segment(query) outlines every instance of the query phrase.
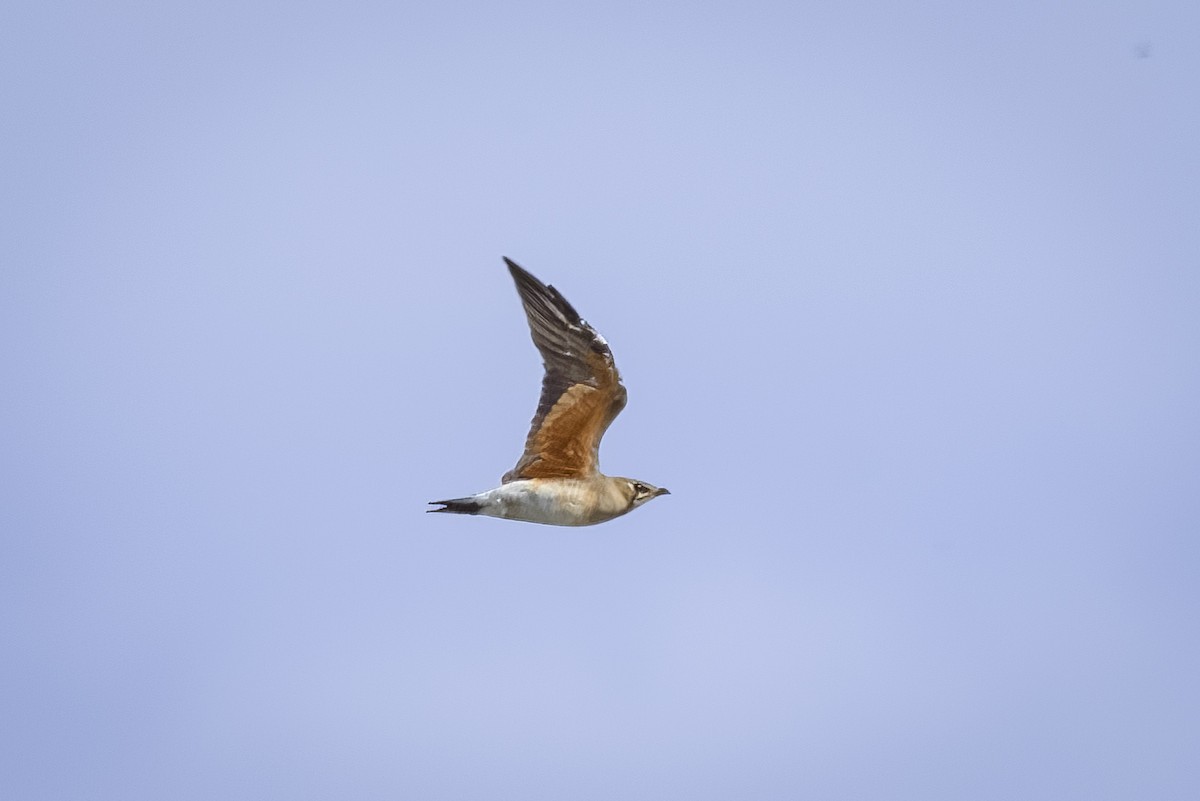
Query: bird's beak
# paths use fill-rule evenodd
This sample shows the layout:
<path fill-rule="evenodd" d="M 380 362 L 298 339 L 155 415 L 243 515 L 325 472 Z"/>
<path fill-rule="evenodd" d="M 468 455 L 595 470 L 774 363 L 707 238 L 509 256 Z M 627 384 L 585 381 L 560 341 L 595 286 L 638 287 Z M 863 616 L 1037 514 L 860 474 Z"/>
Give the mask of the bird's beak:
<path fill-rule="evenodd" d="M 671 494 L 669 490 L 665 488 L 658 488 L 655 494 L 655 497 L 665 495 Z"/>

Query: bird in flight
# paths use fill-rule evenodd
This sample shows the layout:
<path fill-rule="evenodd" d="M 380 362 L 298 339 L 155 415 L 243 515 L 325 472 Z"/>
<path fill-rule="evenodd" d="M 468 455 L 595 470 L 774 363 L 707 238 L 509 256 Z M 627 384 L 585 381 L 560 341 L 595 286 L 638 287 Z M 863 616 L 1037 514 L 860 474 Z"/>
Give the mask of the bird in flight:
<path fill-rule="evenodd" d="M 426 511 L 490 516 L 552 525 L 583 526 L 603 522 L 624 514 L 669 491 L 635 479 L 603 475 L 599 470 L 598 450 L 603 434 L 625 405 L 627 396 L 607 341 L 588 324 L 553 286 L 548 286 L 509 259 L 505 258 L 526 312 L 534 344 L 542 355 L 545 370 L 539 402 L 522 455 L 515 467 L 503 476 L 499 487 L 467 497 L 430 502 L 441 507 Z"/>

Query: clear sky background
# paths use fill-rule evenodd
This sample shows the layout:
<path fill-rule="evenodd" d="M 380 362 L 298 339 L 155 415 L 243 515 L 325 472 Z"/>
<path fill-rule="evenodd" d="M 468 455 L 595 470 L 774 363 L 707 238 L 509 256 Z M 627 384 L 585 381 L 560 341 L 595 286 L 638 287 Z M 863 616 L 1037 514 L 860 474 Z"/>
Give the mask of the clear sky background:
<path fill-rule="evenodd" d="M 1200 6 L 1194 0 L 1051 3 L 1005 3 L 7 3 L 0 15 L 0 638 L 0 786 L 11 799 L 1195 799 L 1200 794 Z M 542 372 L 502 254 L 558 287 L 611 343 L 631 399 L 604 442 L 603 468 L 671 488 L 673 494 L 600 528 L 566 529 L 424 513 L 425 501 L 489 489 L 518 458 Z"/>

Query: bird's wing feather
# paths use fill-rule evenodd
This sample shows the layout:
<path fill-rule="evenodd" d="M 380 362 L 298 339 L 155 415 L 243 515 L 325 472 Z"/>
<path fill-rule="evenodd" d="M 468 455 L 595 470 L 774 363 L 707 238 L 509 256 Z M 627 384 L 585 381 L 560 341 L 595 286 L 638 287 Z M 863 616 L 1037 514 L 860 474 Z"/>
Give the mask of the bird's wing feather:
<path fill-rule="evenodd" d="M 510 260 L 505 258 L 526 312 L 534 343 L 542 355 L 545 369 L 540 399 L 526 442 L 524 453 L 515 467 L 503 477 L 502 482 L 534 478 L 583 478 L 598 472 L 598 449 L 603 434 L 625 405 L 627 396 L 607 343 L 552 286 L 548 286 Z"/>

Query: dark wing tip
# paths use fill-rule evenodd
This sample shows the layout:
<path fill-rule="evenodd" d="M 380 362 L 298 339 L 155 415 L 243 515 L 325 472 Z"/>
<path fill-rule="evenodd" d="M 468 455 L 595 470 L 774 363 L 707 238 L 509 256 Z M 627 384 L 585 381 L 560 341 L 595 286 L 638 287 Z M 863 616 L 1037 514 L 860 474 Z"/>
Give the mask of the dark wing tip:
<path fill-rule="evenodd" d="M 532 299 L 539 299 L 549 304 L 563 314 L 569 323 L 578 326 L 581 322 L 581 317 L 571 304 L 552 286 L 546 285 L 535 276 L 507 257 L 502 257 L 506 264 L 517 286 L 519 293 L 524 297 Z"/>
<path fill-rule="evenodd" d="M 535 276 L 507 257 L 503 257 L 511 275 L 519 288 L 523 287 L 534 291 L 535 293 L 540 292 L 545 293 L 548 288 Z"/>

